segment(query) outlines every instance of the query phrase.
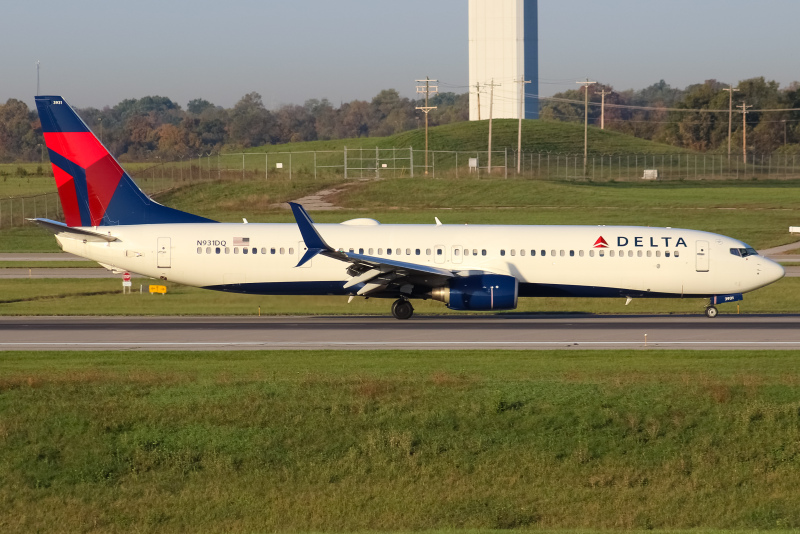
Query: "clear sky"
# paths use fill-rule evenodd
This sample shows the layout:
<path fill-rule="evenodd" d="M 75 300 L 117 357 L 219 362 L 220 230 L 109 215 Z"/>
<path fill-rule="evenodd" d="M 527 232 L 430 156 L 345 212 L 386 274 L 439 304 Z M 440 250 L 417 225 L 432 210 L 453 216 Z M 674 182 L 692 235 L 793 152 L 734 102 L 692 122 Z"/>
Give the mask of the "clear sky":
<path fill-rule="evenodd" d="M 259 92 L 268 108 L 313 98 L 327 98 L 335 104 L 356 99 L 369 99 L 383 88 L 396 88 L 403 96 L 413 96 L 415 78 L 439 78 L 442 90 L 465 92 L 468 79 L 467 0 L 229 0 L 225 2 L 202 0 L 140 0 L 124 2 L 90 0 L 18 2 L 5 2 L 0 19 L 0 102 L 19 97 L 32 107 L 36 86 L 35 60 L 41 60 L 41 93 L 59 94 L 77 107 L 114 105 L 123 99 L 154 95 L 168 96 L 183 106 L 192 98 L 202 98 L 229 108 L 246 92 Z M 800 0 L 570 0 L 539 0 L 540 94 L 547 95 L 577 86 L 574 81 L 588 77 L 621 89 L 639 89 L 663 79 L 677 88 L 712 78 L 731 83 L 759 75 L 786 85 L 800 78 Z"/>

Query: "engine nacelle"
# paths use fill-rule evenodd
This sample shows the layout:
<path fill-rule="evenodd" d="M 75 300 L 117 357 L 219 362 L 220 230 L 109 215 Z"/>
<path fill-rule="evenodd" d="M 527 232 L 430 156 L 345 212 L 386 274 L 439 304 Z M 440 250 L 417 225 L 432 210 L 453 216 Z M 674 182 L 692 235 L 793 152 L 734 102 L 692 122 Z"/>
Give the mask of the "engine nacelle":
<path fill-rule="evenodd" d="M 485 274 L 451 278 L 447 286 L 434 288 L 431 292 L 431 298 L 445 303 L 449 309 L 464 311 L 508 310 L 517 308 L 518 292 L 518 282 L 515 277 L 504 275 Z"/>

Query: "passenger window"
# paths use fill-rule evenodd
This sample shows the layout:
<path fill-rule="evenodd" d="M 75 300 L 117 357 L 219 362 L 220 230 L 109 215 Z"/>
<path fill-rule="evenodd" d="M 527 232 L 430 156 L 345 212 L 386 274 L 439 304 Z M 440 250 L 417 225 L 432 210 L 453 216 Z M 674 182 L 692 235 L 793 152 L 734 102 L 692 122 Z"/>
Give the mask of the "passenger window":
<path fill-rule="evenodd" d="M 411 249 L 408 249 L 407 247 L 406 251 L 406 255 L 411 255 Z"/>
<path fill-rule="evenodd" d="M 401 249 L 399 248 L 396 249 L 396 254 L 399 255 L 401 255 Z"/>
<path fill-rule="evenodd" d="M 288 253 L 290 254 L 294 254 L 294 250 L 293 248 L 289 248 Z"/>
<path fill-rule="evenodd" d="M 373 248 L 369 248 L 368 250 L 368 254 L 371 255 L 373 254 Z"/>
<path fill-rule="evenodd" d="M 243 248 L 242 250 L 243 254 L 248 254 L 248 248 Z"/>
<path fill-rule="evenodd" d="M 419 249 L 415 249 L 415 253 L 417 256 L 421 255 L 421 250 Z"/>
<path fill-rule="evenodd" d="M 431 249 L 426 249 L 426 255 L 429 256 L 431 255 Z"/>
<path fill-rule="evenodd" d="M 556 252 L 555 250 L 551 250 L 551 256 L 556 256 Z"/>
<path fill-rule="evenodd" d="M 500 250 L 500 255 L 503 256 L 505 256 L 505 250 L 503 249 Z"/>
<path fill-rule="evenodd" d="M 477 257 L 478 253 L 477 249 L 472 249 L 472 255 Z"/>
<path fill-rule="evenodd" d="M 378 248 L 378 255 L 383 255 L 383 250 L 382 248 Z"/>
<path fill-rule="evenodd" d="M 215 254 L 220 254 L 221 250 L 218 246 L 215 251 L 217 253 Z"/>
<path fill-rule="evenodd" d="M 628 253 L 628 257 L 633 257 L 633 250 L 629 250 Z"/>
<path fill-rule="evenodd" d="M 487 254 L 487 253 L 486 249 L 482 249 L 482 256 L 486 256 Z"/>
<path fill-rule="evenodd" d="M 364 254 L 364 250 L 363 248 L 359 248 L 359 252 L 358 253 L 360 254 Z"/>
<path fill-rule="evenodd" d="M 225 247 L 225 254 L 229 254 L 230 253 L 230 249 L 229 247 Z"/>
<path fill-rule="evenodd" d="M 442 256 L 443 254 L 443 249 L 439 248 L 437 248 L 436 251 L 437 256 Z"/>
<path fill-rule="evenodd" d="M 656 254 L 656 257 L 661 257 L 661 251 L 659 250 L 657 250 L 655 254 Z"/>
<path fill-rule="evenodd" d="M 239 249 L 238 247 L 234 247 L 234 254 L 238 254 L 239 253 Z"/>
<path fill-rule="evenodd" d="M 541 250 L 541 256 L 544 256 L 542 257 L 546 256 L 546 252 L 545 250 Z"/>
<path fill-rule="evenodd" d="M 575 253 L 574 254 L 574 250 L 570 250 L 569 255 L 571 256 L 569 257 L 574 257 Z"/>
<path fill-rule="evenodd" d="M 515 257 L 516 253 L 515 249 L 511 249 L 510 251 L 510 255 Z"/>
<path fill-rule="evenodd" d="M 252 254 L 257 254 L 258 252 L 257 248 L 253 247 L 255 248 L 252 248 Z"/>
<path fill-rule="evenodd" d="M 675 258 L 679 257 L 679 251 L 675 250 L 677 251 L 674 251 L 674 257 L 677 257 Z"/>
<path fill-rule="evenodd" d="M 589 252 L 589 256 L 592 257 L 594 257 L 595 253 L 594 255 L 594 250 L 590 250 Z"/>
<path fill-rule="evenodd" d="M 536 251 L 537 250 L 533 249 L 532 248 L 530 252 L 532 257 L 535 257 L 536 255 Z"/>
<path fill-rule="evenodd" d="M 564 250 L 560 250 L 560 256 L 563 257 L 565 256 L 565 252 Z"/>
<path fill-rule="evenodd" d="M 464 256 L 469 256 L 469 249 L 464 249 Z"/>
<path fill-rule="evenodd" d="M 601 249 L 602 250 L 598 250 L 598 256 L 600 257 L 604 257 L 605 255 L 605 251 Z"/>
<path fill-rule="evenodd" d="M 391 255 L 392 254 L 392 250 L 391 248 L 387 248 L 386 253 L 387 255 Z"/>
<path fill-rule="evenodd" d="M 211 254 L 212 249 L 210 248 L 212 247 L 207 247 L 206 252 L 206 254 Z"/>
<path fill-rule="evenodd" d="M 609 252 L 609 256 L 612 257 L 616 256 L 615 255 L 615 251 L 614 250 L 610 250 Z"/>
<path fill-rule="evenodd" d="M 642 257 L 642 255 L 643 255 L 641 250 L 638 250 L 637 253 L 637 257 Z"/>
<path fill-rule="evenodd" d="M 274 247 L 270 249 L 270 254 L 274 254 L 273 255 L 276 253 L 276 249 Z"/>
<path fill-rule="evenodd" d="M 670 253 L 669 251 L 665 251 L 665 254 L 664 252 L 665 257 L 668 257 L 666 258 L 670 257 Z"/>
<path fill-rule="evenodd" d="M 261 254 L 264 255 L 267 253 L 267 249 L 264 247 L 262 247 L 261 250 Z"/>
<path fill-rule="evenodd" d="M 279 251 L 282 256 L 285 252 L 285 249 L 284 248 L 280 248 Z"/>
<path fill-rule="evenodd" d="M 202 247 L 197 247 L 197 252 L 198 254 L 202 254 Z"/>
<path fill-rule="evenodd" d="M 584 250 L 580 250 L 579 252 L 579 256 L 582 257 L 584 257 Z"/>
<path fill-rule="evenodd" d="M 652 255 L 652 251 L 648 250 L 646 253 L 647 257 L 651 257 Z"/>
<path fill-rule="evenodd" d="M 525 251 L 526 250 L 522 249 L 520 251 L 520 256 L 525 256 Z"/>
<path fill-rule="evenodd" d="M 349 251 L 350 253 L 354 253 L 354 248 L 350 248 Z M 291 249 L 290 252 L 291 254 Z"/>
<path fill-rule="evenodd" d="M 457 248 L 453 250 L 454 257 L 455 256 L 459 256 L 459 248 L 458 250 Z"/>

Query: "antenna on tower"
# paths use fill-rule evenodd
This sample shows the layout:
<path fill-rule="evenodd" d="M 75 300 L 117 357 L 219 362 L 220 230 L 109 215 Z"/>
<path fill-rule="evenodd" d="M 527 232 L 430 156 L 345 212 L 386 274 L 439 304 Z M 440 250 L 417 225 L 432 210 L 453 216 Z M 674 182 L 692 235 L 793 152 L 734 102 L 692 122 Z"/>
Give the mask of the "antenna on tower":
<path fill-rule="evenodd" d="M 39 74 L 40 66 L 40 62 L 38 59 L 36 63 L 37 79 L 37 86 L 36 95 L 39 96 L 40 94 L 40 78 Z"/>

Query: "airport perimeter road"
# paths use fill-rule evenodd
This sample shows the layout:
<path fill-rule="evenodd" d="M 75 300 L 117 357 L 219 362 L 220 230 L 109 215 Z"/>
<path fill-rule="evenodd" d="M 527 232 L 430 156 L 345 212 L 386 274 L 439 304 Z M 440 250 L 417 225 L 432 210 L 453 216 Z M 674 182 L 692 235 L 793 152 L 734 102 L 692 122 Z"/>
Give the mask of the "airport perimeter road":
<path fill-rule="evenodd" d="M 714 320 L 701 316 L 597 316 L 577 315 L 561 316 L 502 315 L 494 316 L 431 317 L 417 316 L 405 322 L 386 317 L 177 317 L 0 317 L 0 350 L 161 350 L 356 349 L 598 349 L 800 349 L 800 315 L 763 316 L 721 315 Z"/>

